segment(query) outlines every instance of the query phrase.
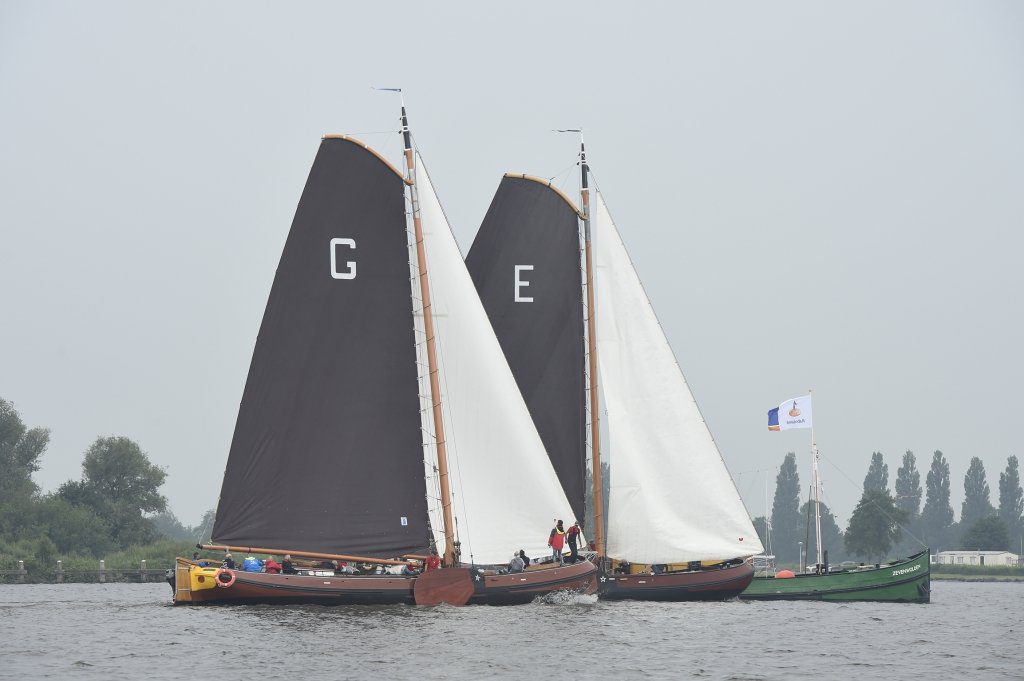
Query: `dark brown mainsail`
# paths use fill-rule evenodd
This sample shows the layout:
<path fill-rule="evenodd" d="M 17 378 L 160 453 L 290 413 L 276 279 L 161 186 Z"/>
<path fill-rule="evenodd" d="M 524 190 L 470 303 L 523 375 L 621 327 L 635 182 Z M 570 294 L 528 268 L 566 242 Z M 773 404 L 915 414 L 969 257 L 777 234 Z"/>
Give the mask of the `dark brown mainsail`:
<path fill-rule="evenodd" d="M 213 532 L 214 542 L 233 545 L 285 547 L 310 551 L 382 557 L 425 552 L 429 545 L 427 511 L 403 179 L 394 168 L 354 140 L 339 137 L 323 139 L 302 195 L 273 284 L 253 356 L 231 446 Z"/>
<path fill-rule="evenodd" d="M 566 197 L 544 181 L 521 175 L 507 175 L 502 179 L 465 262 L 500 344 L 576 518 L 584 518 L 586 435 L 583 311 L 578 213 Z"/>

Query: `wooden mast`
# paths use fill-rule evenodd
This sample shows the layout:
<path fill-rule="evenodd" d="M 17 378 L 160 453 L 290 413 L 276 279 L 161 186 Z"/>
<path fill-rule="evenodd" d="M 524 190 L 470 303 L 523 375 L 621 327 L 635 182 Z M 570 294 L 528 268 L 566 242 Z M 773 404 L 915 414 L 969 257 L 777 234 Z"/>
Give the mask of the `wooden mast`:
<path fill-rule="evenodd" d="M 455 548 L 451 498 L 444 426 L 443 422 L 433 320 L 422 224 L 418 198 L 418 189 L 415 183 L 415 161 L 404 101 L 401 110 L 402 129 L 408 184 L 410 188 L 413 224 L 416 243 L 416 248 L 426 341 L 431 401 L 436 441 L 439 479 L 441 495 L 445 541 L 443 564 L 446 568 L 455 566 Z"/>
<path fill-rule="evenodd" d="M 591 423 L 592 469 L 594 514 L 595 527 L 594 532 L 595 545 L 598 555 L 604 557 L 605 551 L 602 471 L 600 463 L 599 400 L 597 370 L 596 337 L 596 313 L 594 292 L 591 235 L 591 218 L 588 179 L 588 170 L 581 130 L 581 203 L 583 212 L 586 272 L 589 378 Z"/>

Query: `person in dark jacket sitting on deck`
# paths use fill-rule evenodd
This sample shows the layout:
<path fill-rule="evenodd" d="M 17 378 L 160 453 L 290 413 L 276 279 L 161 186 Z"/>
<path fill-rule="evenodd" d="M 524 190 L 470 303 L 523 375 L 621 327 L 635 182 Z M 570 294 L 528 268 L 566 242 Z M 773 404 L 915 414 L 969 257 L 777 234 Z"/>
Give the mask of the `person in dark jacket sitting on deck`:
<path fill-rule="evenodd" d="M 222 565 L 222 567 L 229 569 L 235 569 L 236 565 L 230 553 L 226 553 Z"/>
<path fill-rule="evenodd" d="M 524 550 L 520 549 L 518 553 L 519 556 L 522 560 L 524 565 L 524 569 L 528 567 L 531 563 L 531 559 L 526 555 Z"/>
<path fill-rule="evenodd" d="M 295 568 L 292 562 L 291 556 L 288 554 L 286 554 L 283 559 L 282 564 L 282 574 L 298 574 L 298 572 Z"/>

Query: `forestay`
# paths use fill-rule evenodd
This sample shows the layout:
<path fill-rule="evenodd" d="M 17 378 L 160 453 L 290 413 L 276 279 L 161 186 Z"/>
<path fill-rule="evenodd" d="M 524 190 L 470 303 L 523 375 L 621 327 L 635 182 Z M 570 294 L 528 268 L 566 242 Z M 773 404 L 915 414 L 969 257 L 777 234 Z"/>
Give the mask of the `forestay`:
<path fill-rule="evenodd" d="M 417 154 L 416 175 L 431 292 L 454 505 L 462 547 L 462 561 L 483 564 L 506 563 L 520 547 L 533 557 L 549 553 L 546 543 L 554 519 L 572 519 L 571 510 L 465 266 L 462 255 L 421 161 Z M 437 535 L 438 519 L 431 518 Z"/>
<path fill-rule="evenodd" d="M 678 365 L 603 200 L 598 193 L 593 212 L 598 357 L 610 437 L 610 492 L 606 551 L 610 557 L 640 563 L 674 563 L 698 560 L 728 559 L 760 553 L 763 549 L 723 460 Z"/>

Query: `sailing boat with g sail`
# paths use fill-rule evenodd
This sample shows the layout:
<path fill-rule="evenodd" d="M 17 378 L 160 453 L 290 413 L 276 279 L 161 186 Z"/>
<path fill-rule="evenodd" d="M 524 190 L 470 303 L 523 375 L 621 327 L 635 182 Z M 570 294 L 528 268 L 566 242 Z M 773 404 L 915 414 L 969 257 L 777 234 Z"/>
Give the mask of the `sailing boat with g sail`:
<path fill-rule="evenodd" d="M 720 600 L 740 594 L 754 576 L 748 557 L 762 550 L 750 519 L 684 378 L 599 192 L 592 210 L 587 163 L 581 143 L 581 211 L 548 180 L 509 172 L 502 180 L 467 258 L 467 265 L 571 503 L 581 503 L 586 450 L 587 391 L 589 406 L 597 552 L 610 558 L 598 595 L 604 599 L 683 600 Z M 598 360 L 611 437 L 610 486 L 607 541 L 601 504 Z"/>
<path fill-rule="evenodd" d="M 403 106 L 406 175 L 363 143 L 344 135 L 326 135 L 322 140 L 285 245 L 256 344 L 225 473 L 211 544 L 203 548 L 382 565 L 423 562 L 433 548 L 443 555 L 443 567 L 420 575 L 376 574 L 353 575 L 315 569 L 287 575 L 218 568 L 179 558 L 172 579 L 176 603 L 520 603 L 556 590 L 596 591 L 596 566 L 588 564 L 534 570 L 509 576 L 492 569 L 521 547 L 531 556 L 543 556 L 551 517 L 572 513 L 469 279 L 458 248 L 408 130 Z"/>

